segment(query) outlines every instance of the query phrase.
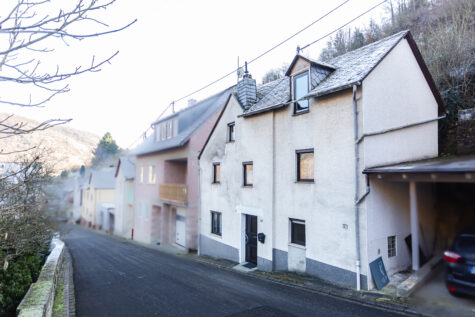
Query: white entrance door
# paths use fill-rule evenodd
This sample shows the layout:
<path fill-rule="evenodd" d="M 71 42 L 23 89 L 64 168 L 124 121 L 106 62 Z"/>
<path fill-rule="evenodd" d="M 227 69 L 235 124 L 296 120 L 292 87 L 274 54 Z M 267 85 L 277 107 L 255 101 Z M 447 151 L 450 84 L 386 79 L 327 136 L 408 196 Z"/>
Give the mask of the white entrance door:
<path fill-rule="evenodd" d="M 186 215 L 184 210 L 176 209 L 176 241 L 175 239 L 176 244 L 180 245 L 184 247 L 186 246 Z"/>

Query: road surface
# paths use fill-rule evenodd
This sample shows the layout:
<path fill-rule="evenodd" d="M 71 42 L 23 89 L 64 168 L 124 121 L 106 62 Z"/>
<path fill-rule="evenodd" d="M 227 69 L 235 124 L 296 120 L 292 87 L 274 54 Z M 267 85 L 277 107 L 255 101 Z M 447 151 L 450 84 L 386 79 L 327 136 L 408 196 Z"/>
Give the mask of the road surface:
<path fill-rule="evenodd" d="M 175 256 L 141 246 L 76 226 L 70 226 L 64 238 L 73 260 L 77 316 L 250 316 L 402 316 L 398 314 L 340 299 L 313 293 L 305 290 L 278 284 L 236 272 L 220 269 L 213 265 L 194 261 L 184 256 Z"/>

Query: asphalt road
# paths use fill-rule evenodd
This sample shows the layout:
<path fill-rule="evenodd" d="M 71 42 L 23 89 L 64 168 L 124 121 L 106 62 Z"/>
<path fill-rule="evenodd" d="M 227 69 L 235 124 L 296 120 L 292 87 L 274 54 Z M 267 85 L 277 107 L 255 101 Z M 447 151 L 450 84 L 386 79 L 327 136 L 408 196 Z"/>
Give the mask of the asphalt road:
<path fill-rule="evenodd" d="M 64 238 L 73 260 L 77 316 L 260 316 L 401 316 L 390 312 L 323 295 L 321 295 L 259 279 L 240 273 L 221 269 L 209 264 L 196 262 L 184 256 L 171 255 L 137 245 L 72 225 Z"/>

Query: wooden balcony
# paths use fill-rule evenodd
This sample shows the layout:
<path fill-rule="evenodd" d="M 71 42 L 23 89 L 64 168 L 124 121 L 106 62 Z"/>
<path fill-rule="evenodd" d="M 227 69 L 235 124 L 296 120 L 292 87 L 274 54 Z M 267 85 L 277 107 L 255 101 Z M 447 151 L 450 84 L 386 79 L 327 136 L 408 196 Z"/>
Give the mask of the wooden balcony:
<path fill-rule="evenodd" d="M 187 186 L 184 184 L 179 184 L 161 183 L 159 186 L 159 196 L 161 200 L 163 200 L 175 202 L 185 204 L 187 203 Z"/>

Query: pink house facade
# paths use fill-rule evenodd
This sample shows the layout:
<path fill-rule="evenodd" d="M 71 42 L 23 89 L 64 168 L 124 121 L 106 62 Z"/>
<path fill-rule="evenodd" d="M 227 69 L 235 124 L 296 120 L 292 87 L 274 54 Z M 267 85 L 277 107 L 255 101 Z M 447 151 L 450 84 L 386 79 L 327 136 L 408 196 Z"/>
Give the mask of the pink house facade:
<path fill-rule="evenodd" d="M 132 154 L 136 156 L 135 173 L 134 228 L 133 239 L 144 243 L 169 245 L 186 250 L 196 250 L 198 246 L 199 196 L 199 175 L 198 156 L 232 90 L 229 88 L 221 92 L 153 123 L 154 133 L 133 150 Z"/>

